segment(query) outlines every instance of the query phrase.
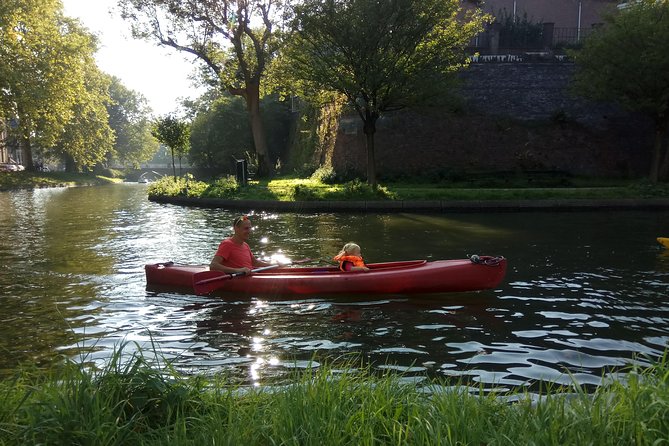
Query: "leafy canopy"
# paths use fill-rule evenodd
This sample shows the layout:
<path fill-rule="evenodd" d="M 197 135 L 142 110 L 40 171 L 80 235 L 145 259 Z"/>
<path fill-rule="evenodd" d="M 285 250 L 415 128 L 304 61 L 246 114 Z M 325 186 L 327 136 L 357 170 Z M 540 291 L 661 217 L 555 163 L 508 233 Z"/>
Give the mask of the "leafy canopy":
<path fill-rule="evenodd" d="M 630 110 L 642 112 L 661 120 L 669 118 L 669 54 L 667 46 L 669 42 L 669 1 L 643 0 L 608 17 L 605 25 L 587 39 L 581 51 L 571 52 L 578 69 L 575 78 L 575 86 L 578 92 L 595 99 L 612 100 Z"/>
<path fill-rule="evenodd" d="M 604 26 L 587 39 L 582 50 L 570 53 L 578 66 L 574 81 L 575 90 L 586 97 L 616 102 L 628 110 L 640 112 L 651 118 L 655 124 L 655 139 L 649 176 L 650 180 L 654 182 L 669 178 L 669 152 L 666 139 L 669 128 L 669 52 L 666 47 L 669 40 L 669 0 L 639 0 L 628 7 L 608 17 Z"/>
<path fill-rule="evenodd" d="M 448 76 L 466 63 L 467 56 L 464 50 L 471 38 L 481 31 L 486 18 L 479 10 L 463 12 L 457 0 L 307 0 L 295 7 L 293 29 L 286 52 L 289 69 L 293 76 L 321 89 L 342 93 L 364 117 L 366 111 L 377 115 L 382 112 L 395 110 L 433 97 L 443 83 L 448 83 Z"/>
<path fill-rule="evenodd" d="M 0 4 L 0 119 L 13 121 L 17 124 L 9 129 L 19 140 L 23 151 L 23 162 L 29 170 L 33 167 L 33 146 L 45 156 L 58 156 L 66 158 L 69 165 L 91 166 L 100 160 L 111 147 L 113 136 L 107 124 L 107 117 L 104 107 L 108 98 L 105 82 L 95 64 L 93 56 L 97 48 L 96 38 L 82 27 L 78 21 L 63 16 L 61 2 L 57 0 L 3 0 Z"/>

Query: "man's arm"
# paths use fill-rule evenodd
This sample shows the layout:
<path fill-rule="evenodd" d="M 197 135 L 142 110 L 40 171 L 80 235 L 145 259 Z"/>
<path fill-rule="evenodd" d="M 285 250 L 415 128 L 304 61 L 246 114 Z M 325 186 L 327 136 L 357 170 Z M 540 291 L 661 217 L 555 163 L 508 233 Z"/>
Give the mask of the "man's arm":
<path fill-rule="evenodd" d="M 222 263 L 223 258 L 219 256 L 214 256 L 209 266 L 210 270 L 215 271 L 220 271 L 228 274 L 239 273 L 249 274 L 252 271 L 248 268 L 234 268 L 226 266 Z"/>

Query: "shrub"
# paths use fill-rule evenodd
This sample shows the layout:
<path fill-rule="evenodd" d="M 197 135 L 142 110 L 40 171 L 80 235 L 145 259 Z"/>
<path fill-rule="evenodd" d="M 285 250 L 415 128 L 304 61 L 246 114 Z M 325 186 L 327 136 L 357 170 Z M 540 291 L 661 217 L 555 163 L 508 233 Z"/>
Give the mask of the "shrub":
<path fill-rule="evenodd" d="M 203 182 L 194 180 L 194 177 L 190 174 L 188 174 L 184 177 L 179 177 L 175 178 L 171 176 L 166 176 L 149 185 L 148 192 L 149 197 L 162 196 L 175 196 L 198 197 L 207 189 L 207 184 Z"/>
<path fill-rule="evenodd" d="M 308 186 L 298 184 L 296 185 L 292 185 L 289 190 L 287 196 L 288 194 L 289 199 L 296 201 L 308 201 L 315 200 L 318 198 L 316 194 L 313 189 Z"/>
<path fill-rule="evenodd" d="M 375 190 L 366 183 L 357 178 L 344 184 L 343 187 L 344 197 L 351 199 L 393 199 L 395 194 L 391 193 L 385 186 L 378 186 Z"/>
<path fill-rule="evenodd" d="M 235 177 L 231 176 L 227 176 L 218 179 L 211 184 L 206 189 L 203 193 L 203 196 L 208 197 L 217 197 L 219 198 L 232 197 L 238 193 L 240 187 Z"/>
<path fill-rule="evenodd" d="M 337 177 L 335 170 L 330 166 L 321 166 L 311 175 L 310 179 L 314 181 L 318 181 L 325 184 L 335 184 Z"/>

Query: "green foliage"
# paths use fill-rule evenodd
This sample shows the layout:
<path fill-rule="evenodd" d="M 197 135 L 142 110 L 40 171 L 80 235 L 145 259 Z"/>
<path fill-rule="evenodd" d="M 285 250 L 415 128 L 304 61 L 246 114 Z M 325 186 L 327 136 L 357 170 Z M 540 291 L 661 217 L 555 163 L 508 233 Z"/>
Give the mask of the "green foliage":
<path fill-rule="evenodd" d="M 396 195 L 389 191 L 386 187 L 382 186 L 374 187 L 357 179 L 353 180 L 343 184 L 343 196 L 349 199 L 357 199 L 361 200 L 366 199 L 394 199 Z"/>
<path fill-rule="evenodd" d="M 281 157 L 287 150 L 292 117 L 290 110 L 290 101 L 282 100 L 278 95 L 274 94 L 262 98 L 261 103 L 263 126 L 267 135 L 267 139 L 268 153 L 271 158 L 281 161 Z"/>
<path fill-rule="evenodd" d="M 210 71 L 205 78 L 205 82 L 211 85 L 215 82 L 217 86 L 231 94 L 245 98 L 250 123 L 253 129 L 255 151 L 259 158 L 262 174 L 270 173 L 272 169 L 260 110 L 261 82 L 265 74 L 267 65 L 278 49 L 279 43 L 274 28 L 281 18 L 283 1 L 271 0 L 238 1 L 224 0 L 213 2 L 204 2 L 149 0 L 118 0 L 123 18 L 130 22 L 135 36 L 155 39 L 160 43 L 198 57 Z"/>
<path fill-rule="evenodd" d="M 104 106 L 108 99 L 105 82 L 95 64 L 93 57 L 97 44 L 95 37 L 83 29 L 78 22 L 63 16 L 61 2 L 57 0 L 5 0 L 0 6 L 0 108 L 0 121 L 13 120 L 18 125 L 8 129 L 18 139 L 23 153 L 23 162 L 29 170 L 33 167 L 33 147 L 44 151 L 43 156 L 56 156 L 65 157 L 73 167 L 89 167 L 102 159 L 111 148 L 113 136 L 107 124 L 107 116 Z"/>
<path fill-rule="evenodd" d="M 85 67 L 85 88 L 79 91 L 72 107 L 73 114 L 53 148 L 45 150 L 46 157 L 58 157 L 65 160 L 70 170 L 78 171 L 82 168 L 90 169 L 113 155 L 114 132 L 109 125 L 109 115 L 106 107 L 109 103 L 108 89 L 109 83 L 107 76 L 100 72 L 95 65 L 91 64 Z"/>
<path fill-rule="evenodd" d="M 253 143 L 248 116 L 244 102 L 241 98 L 225 94 L 214 100 L 209 106 L 202 106 L 196 115 L 192 124 L 190 160 L 194 165 L 207 168 L 212 168 L 227 172 L 231 171 L 234 166 L 234 159 L 247 159 L 250 163 L 255 160 L 254 167 L 257 172 L 257 157 L 253 150 Z M 291 116 L 286 103 L 278 100 L 276 95 L 264 97 L 261 103 L 263 111 L 262 118 L 265 129 L 268 135 L 267 139 L 268 151 L 272 159 L 277 159 L 286 151 Z"/>
<path fill-rule="evenodd" d="M 298 184 L 292 186 L 288 192 L 287 197 L 292 201 L 312 201 L 318 199 L 316 192 L 311 188 L 305 185 Z"/>
<path fill-rule="evenodd" d="M 310 178 L 311 180 L 320 182 L 326 184 L 333 184 L 337 181 L 337 176 L 335 170 L 330 166 L 322 166 L 317 169 L 313 173 Z"/>
<path fill-rule="evenodd" d="M 175 180 L 176 180 L 175 155 L 180 159 L 188 152 L 190 145 L 190 124 L 171 115 L 167 115 L 158 119 L 153 123 L 153 127 L 151 131 L 152 135 L 161 143 L 169 147 L 171 151 L 173 171 Z"/>
<path fill-rule="evenodd" d="M 111 178 L 119 178 L 114 171 L 104 172 L 109 174 L 103 176 L 97 175 L 77 173 L 61 172 L 38 172 L 20 171 L 22 172 L 4 173 L 0 174 L 0 191 L 38 188 L 55 187 L 82 186 L 108 184 L 114 182 Z"/>
<path fill-rule="evenodd" d="M 464 50 L 472 38 L 483 29 L 483 24 L 489 19 L 478 10 L 463 12 L 457 0 L 383 0 L 379 1 L 357 0 L 333 1 L 307 0 L 295 6 L 295 19 L 285 52 L 286 61 L 283 65 L 288 75 L 300 80 L 304 89 L 312 91 L 325 90 L 343 95 L 356 110 L 363 121 L 368 143 L 367 150 L 373 160 L 373 136 L 376 130 L 376 122 L 382 113 L 398 109 L 434 98 L 438 89 L 452 85 L 453 72 L 466 63 L 467 56 Z M 376 170 L 373 162 L 367 166 L 367 179 L 371 186 L 376 186 Z"/>
<path fill-rule="evenodd" d="M 148 188 L 148 197 L 164 196 L 173 197 L 179 196 L 190 197 L 196 197 L 203 196 L 206 192 L 208 188 L 207 183 L 194 180 L 192 176 L 189 174 L 184 177 L 172 177 L 166 176 L 161 178 L 157 181 L 150 184 Z"/>
<path fill-rule="evenodd" d="M 669 78 L 659 74 L 669 72 L 669 54 L 666 50 L 666 43 L 669 39 L 669 1 L 642 0 L 631 3 L 629 7 L 616 14 L 606 17 L 606 24 L 587 36 L 582 50 L 570 52 L 578 68 L 575 80 L 575 87 L 578 92 L 592 98 L 602 100 L 614 100 L 630 110 L 645 112 L 651 116 L 669 117 Z"/>
<path fill-rule="evenodd" d="M 218 179 L 208 186 L 204 192 L 203 196 L 208 197 L 232 198 L 238 193 L 239 189 L 239 185 L 237 182 L 235 177 L 231 176 L 226 176 Z"/>
<path fill-rule="evenodd" d="M 627 8 L 606 18 L 606 24 L 588 36 L 581 50 L 569 52 L 578 67 L 574 80 L 574 88 L 576 92 L 589 98 L 616 102 L 627 109 L 644 113 L 654 121 L 656 129 L 655 145 L 652 149 L 653 159 L 649 177 L 653 181 L 669 177 L 669 154 L 665 140 L 669 126 L 669 75 L 669 52 L 666 47 L 669 40 L 669 1 L 641 0 L 630 3 Z"/>
<path fill-rule="evenodd" d="M 190 161 L 195 166 L 218 169 L 224 171 L 231 171 L 235 159 L 243 159 L 245 153 L 253 146 L 248 118 L 244 102 L 241 98 L 224 95 L 213 102 L 210 107 L 197 114 L 192 124 Z"/>
<path fill-rule="evenodd" d="M 484 172 L 477 174 L 448 174 L 444 176 L 434 176 L 430 182 L 392 182 L 374 189 L 359 180 L 346 183 L 328 185 L 311 179 L 285 178 L 259 182 L 254 180 L 246 187 L 236 187 L 233 177 L 227 180 L 217 180 L 221 185 L 198 183 L 197 189 L 206 191 L 198 196 L 214 198 L 287 201 L 296 200 L 330 200 L 336 201 L 367 200 L 409 200 L 413 201 L 430 200 L 499 200 L 592 199 L 605 199 L 665 197 L 669 194 L 666 185 L 592 178 L 576 178 L 557 173 L 544 175 L 539 172 L 523 175 L 516 172 Z M 167 189 L 162 195 L 155 182 L 150 186 L 151 196 L 183 196 L 184 185 L 173 187 L 168 178 L 160 189 Z M 189 196 L 194 196 L 195 186 L 191 186 Z"/>
<path fill-rule="evenodd" d="M 123 165 L 136 168 L 142 163 L 151 159 L 158 150 L 159 144 L 151 134 L 151 124 L 148 118 L 150 111 L 146 99 L 139 93 L 125 87 L 118 78 L 112 76 L 110 80 L 109 93 L 112 101 L 106 106 L 109 116 L 109 123 L 116 136 L 114 147 L 115 156 Z"/>
<path fill-rule="evenodd" d="M 539 22 L 535 23 L 524 13 L 522 17 L 515 16 L 504 9 L 497 14 L 497 21 L 501 24 L 500 33 L 500 41 L 499 46 L 502 48 L 531 48 L 540 47 L 542 43 L 543 33 L 543 23 Z"/>
<path fill-rule="evenodd" d="M 90 370 L 85 365 L 69 364 L 49 374 L 32 370 L 0 383 L 0 440 L 1 444 L 156 445 L 243 444 L 396 445 L 532 444 L 537 445 L 663 445 L 669 437 L 669 366 L 666 355 L 650 365 L 629 367 L 618 371 L 621 379 L 607 383 L 589 393 L 577 384 L 562 386 L 546 383 L 540 394 L 530 394 L 520 389 L 494 389 L 489 392 L 466 386 L 456 380 L 413 377 L 411 385 L 397 372 L 378 373 L 349 359 L 296 372 L 288 386 L 241 389 L 223 375 L 208 379 L 200 376 L 185 377 L 177 373 L 163 358 L 125 352 L 122 346 L 101 370 Z"/>

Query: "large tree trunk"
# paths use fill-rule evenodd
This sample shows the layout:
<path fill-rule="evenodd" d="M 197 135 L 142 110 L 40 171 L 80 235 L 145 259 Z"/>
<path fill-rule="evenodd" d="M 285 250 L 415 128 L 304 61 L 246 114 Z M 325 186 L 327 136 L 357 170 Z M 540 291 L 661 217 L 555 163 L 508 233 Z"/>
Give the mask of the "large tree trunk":
<path fill-rule="evenodd" d="M 170 147 L 171 152 L 171 156 L 173 172 L 173 176 L 175 183 L 177 180 L 176 170 L 175 163 L 175 153 L 174 148 Z"/>
<path fill-rule="evenodd" d="M 657 183 L 665 172 L 666 169 L 664 165 L 667 162 L 665 154 L 666 150 L 663 148 L 663 144 L 666 133 L 666 127 L 664 123 L 656 122 L 654 147 L 650 173 L 649 178 L 652 183 Z"/>
<path fill-rule="evenodd" d="M 366 136 L 367 162 L 367 184 L 376 190 L 378 184 L 377 182 L 375 160 L 375 147 L 374 143 L 375 127 L 375 123 L 378 118 L 372 115 L 367 114 L 364 124 L 363 129 Z"/>
<path fill-rule="evenodd" d="M 247 83 L 246 99 L 255 150 L 258 160 L 258 177 L 270 177 L 273 173 L 273 166 L 268 151 L 267 143 L 265 135 L 264 126 L 261 118 L 260 105 L 259 84 L 251 83 Z"/>
<path fill-rule="evenodd" d="M 659 170 L 658 181 L 662 181 L 664 182 L 669 181 L 669 126 L 665 126 L 665 127 L 661 133 L 660 140 L 660 165 Z"/>
<path fill-rule="evenodd" d="M 35 167 L 33 161 L 32 147 L 30 137 L 31 121 L 22 117 L 19 109 L 19 119 L 20 127 L 19 132 L 19 145 L 22 155 L 22 164 L 27 171 L 34 171 Z"/>
<path fill-rule="evenodd" d="M 71 154 L 65 154 L 63 155 L 63 159 L 65 166 L 65 171 L 69 173 L 76 173 L 78 172 L 78 168 Z"/>

